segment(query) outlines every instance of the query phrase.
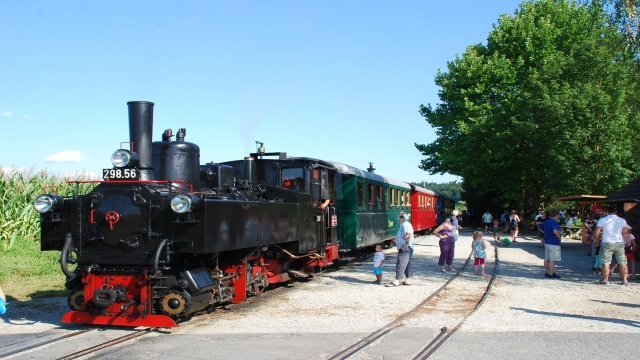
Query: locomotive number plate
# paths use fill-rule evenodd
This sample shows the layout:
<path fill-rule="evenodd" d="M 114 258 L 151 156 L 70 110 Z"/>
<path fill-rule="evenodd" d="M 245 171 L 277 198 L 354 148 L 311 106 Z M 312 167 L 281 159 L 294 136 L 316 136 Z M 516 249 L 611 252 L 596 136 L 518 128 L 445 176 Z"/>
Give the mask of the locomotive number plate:
<path fill-rule="evenodd" d="M 139 180 L 139 172 L 135 169 L 126 169 L 112 168 L 110 169 L 103 169 L 103 178 L 105 181 L 112 180 Z"/>

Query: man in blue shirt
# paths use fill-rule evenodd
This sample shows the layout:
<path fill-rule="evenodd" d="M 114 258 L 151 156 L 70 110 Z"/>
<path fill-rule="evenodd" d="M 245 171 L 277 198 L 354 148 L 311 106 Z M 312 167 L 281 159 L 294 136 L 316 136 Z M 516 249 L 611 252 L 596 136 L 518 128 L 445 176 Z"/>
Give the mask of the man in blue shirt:
<path fill-rule="evenodd" d="M 559 218 L 559 213 L 555 210 L 549 210 L 549 216 L 546 221 L 542 224 L 542 228 L 544 235 L 544 240 L 545 256 L 544 260 L 545 276 L 547 278 L 560 278 L 555 271 L 555 261 L 561 261 L 561 228 L 558 222 Z"/>

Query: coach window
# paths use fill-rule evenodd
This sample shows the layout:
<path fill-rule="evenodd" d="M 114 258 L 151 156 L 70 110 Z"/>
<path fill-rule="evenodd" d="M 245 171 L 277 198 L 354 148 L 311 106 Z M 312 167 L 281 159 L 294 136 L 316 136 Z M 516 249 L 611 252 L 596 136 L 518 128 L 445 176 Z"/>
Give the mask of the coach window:
<path fill-rule="evenodd" d="M 382 209 L 383 207 L 383 191 L 382 186 L 378 185 L 377 188 L 377 207 L 378 209 Z"/>
<path fill-rule="evenodd" d="M 364 196 L 365 196 L 364 191 L 364 182 L 359 181 L 358 184 L 358 203 L 360 208 L 364 208 L 365 201 Z"/>
<path fill-rule="evenodd" d="M 394 193 L 393 189 L 389 188 L 388 191 L 388 196 L 390 201 L 389 203 L 391 207 L 394 207 Z"/>
<path fill-rule="evenodd" d="M 373 184 L 368 184 L 368 198 L 369 208 L 372 209 L 374 208 L 375 202 L 375 191 L 374 193 L 375 185 Z"/>

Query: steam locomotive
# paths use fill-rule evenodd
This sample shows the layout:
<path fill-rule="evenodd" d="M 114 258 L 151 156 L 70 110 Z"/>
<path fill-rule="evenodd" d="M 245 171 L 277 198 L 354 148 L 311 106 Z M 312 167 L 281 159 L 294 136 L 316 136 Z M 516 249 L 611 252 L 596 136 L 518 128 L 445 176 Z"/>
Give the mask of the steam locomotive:
<path fill-rule="evenodd" d="M 173 130 L 165 130 L 160 141 L 152 142 L 153 102 L 133 101 L 128 103 L 130 141 L 114 152 L 111 158 L 113 167 L 103 170 L 103 179 L 88 193 L 65 197 L 55 194 L 42 194 L 35 199 L 34 206 L 40 214 L 42 251 L 59 250 L 61 267 L 66 277 L 66 287 L 70 292 L 68 303 L 71 309 L 62 318 L 63 323 L 76 323 L 127 326 L 171 327 L 195 314 L 221 304 L 242 302 L 249 296 L 258 295 L 271 285 L 309 277 L 316 270 L 333 264 L 344 251 L 357 251 L 394 238 L 399 211 L 409 214 L 417 231 L 435 227 L 437 214 L 446 211 L 446 200 L 432 191 L 375 174 L 372 165 L 365 171 L 338 163 L 309 158 L 289 157 L 284 153 L 267 153 L 263 147 L 241 160 L 201 165 L 198 145 L 185 141 L 186 129 L 179 129 L 173 141 Z M 319 204 L 328 197 L 332 203 L 324 209 Z"/>

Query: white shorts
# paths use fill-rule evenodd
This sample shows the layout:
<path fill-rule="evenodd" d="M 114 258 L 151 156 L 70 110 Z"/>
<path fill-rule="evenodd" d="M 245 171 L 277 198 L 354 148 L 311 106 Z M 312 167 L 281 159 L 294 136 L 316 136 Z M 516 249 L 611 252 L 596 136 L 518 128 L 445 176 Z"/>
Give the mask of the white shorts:
<path fill-rule="evenodd" d="M 545 250 L 545 260 L 550 261 L 558 262 L 561 261 L 561 247 L 562 246 L 558 245 L 544 244 Z"/>

